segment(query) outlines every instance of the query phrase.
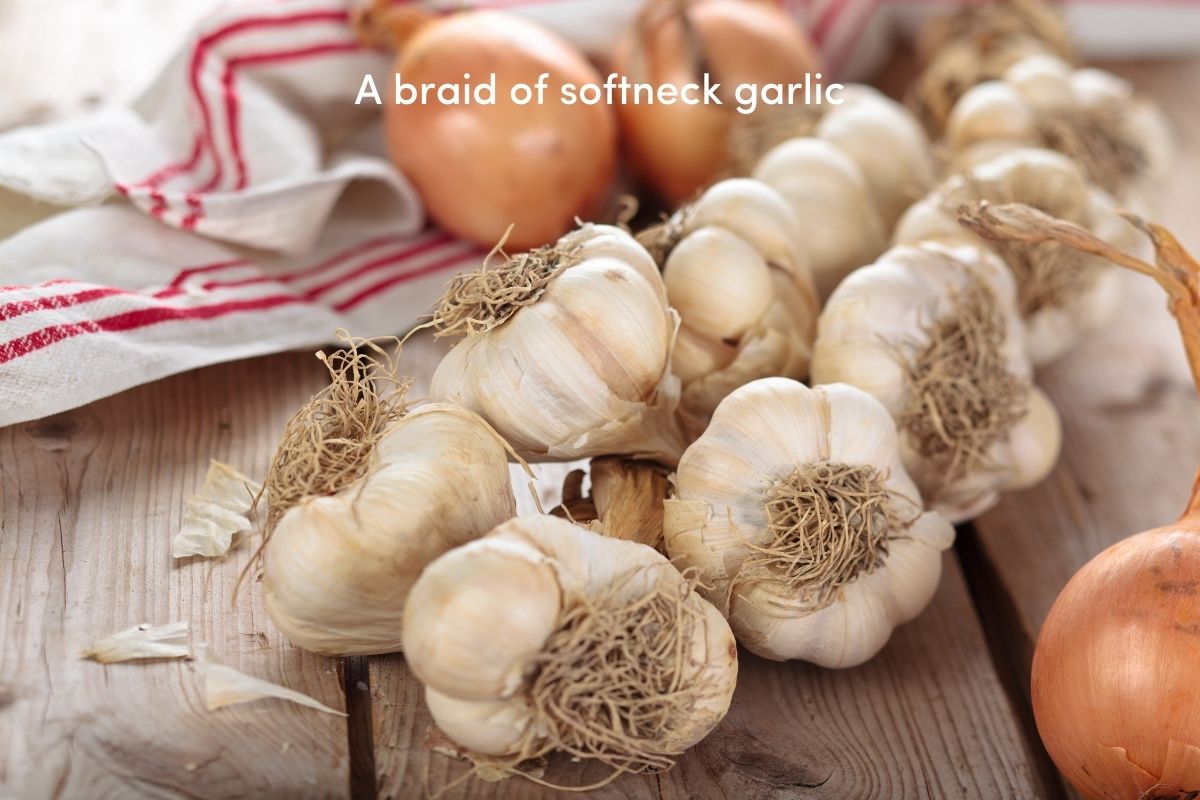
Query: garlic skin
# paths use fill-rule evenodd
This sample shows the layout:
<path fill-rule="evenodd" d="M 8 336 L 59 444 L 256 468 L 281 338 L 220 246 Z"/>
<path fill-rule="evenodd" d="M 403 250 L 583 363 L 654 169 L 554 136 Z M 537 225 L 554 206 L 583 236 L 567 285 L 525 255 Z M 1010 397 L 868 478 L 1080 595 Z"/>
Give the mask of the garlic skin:
<path fill-rule="evenodd" d="M 430 565 L 413 588 L 404 616 L 406 661 L 426 687 L 427 701 L 438 727 L 460 745 L 477 754 L 496 756 L 528 755 L 543 746 L 548 734 L 528 694 L 543 648 L 556 629 L 565 604 L 581 596 L 598 602 L 639 600 L 653 586 L 682 587 L 683 578 L 662 555 L 646 545 L 605 537 L 555 517 L 535 516 L 512 519 L 483 538 L 445 554 Z M 659 744 L 666 750 L 680 752 L 702 739 L 726 715 L 736 680 L 736 644 L 728 625 L 718 611 L 693 592 L 682 601 L 695 613 L 691 657 L 693 682 L 706 684 L 710 690 Z"/>
<path fill-rule="evenodd" d="M 822 139 L 809 137 L 788 140 L 767 152 L 754 168 L 752 176 L 777 190 L 791 206 L 799 221 L 819 295 L 825 298 L 846 274 L 874 259 L 886 246 L 887 237 L 884 219 L 871 193 L 869 184 L 858 163 L 838 146 Z"/>
<path fill-rule="evenodd" d="M 1025 349 L 1012 276 L 998 257 L 969 243 L 952 247 L 926 240 L 917 246 L 897 246 L 846 279 L 831 296 L 821 316 L 812 373 L 816 383 L 845 383 L 861 388 L 883 404 L 899 427 L 900 454 L 906 470 L 920 488 L 927 504 L 955 523 L 971 518 L 996 502 L 1001 491 L 1027 487 L 1041 480 L 1055 464 L 1062 443 L 1059 417 L 1047 398 L 1032 383 L 1032 367 Z M 900 422 L 914 399 L 905 366 L 930 345 L 929 324 L 953 315 L 953 299 L 962 294 L 974 275 L 990 290 L 1004 321 L 1003 339 L 997 353 L 1005 370 L 1020 387 L 1022 414 L 988 449 L 985 458 L 964 474 L 949 480 L 942 461 L 922 454 L 911 433 Z M 976 382 L 974 376 L 960 376 Z"/>
<path fill-rule="evenodd" d="M 1013 62 L 1000 79 L 981 83 L 965 93 L 954 106 L 947 122 L 945 138 L 957 169 L 965 168 L 1010 149 L 1021 147 L 1049 147 L 1079 159 L 1090 180 L 1117 197 L 1122 203 L 1147 212 L 1152 206 L 1153 190 L 1169 168 L 1173 147 L 1165 119 L 1156 105 L 1135 95 L 1131 84 L 1099 69 L 1073 69 L 1066 61 L 1042 53 Z M 1122 164 L 1100 143 L 1119 143 L 1132 163 Z M 1065 141 L 1057 127 L 1083 134 L 1078 140 Z"/>
<path fill-rule="evenodd" d="M 895 427 L 886 409 L 864 391 L 847 385 L 807 386 L 785 378 L 765 378 L 740 387 L 720 404 L 707 431 L 684 453 L 676 477 L 677 496 L 665 502 L 665 548 L 676 565 L 699 569 L 707 597 L 727 615 L 739 642 L 756 654 L 774 660 L 801 659 L 827 667 L 849 667 L 865 662 L 883 647 L 895 626 L 914 618 L 930 601 L 940 579 L 942 552 L 952 544 L 955 530 L 938 513 L 922 511 L 920 495 L 901 464 Z M 881 565 L 860 572 L 836 591 L 833 601 L 815 611 L 800 593 L 773 579 L 743 574 L 756 546 L 768 546 L 773 536 L 764 499 L 773 485 L 800 470 L 821 462 L 868 468 L 889 492 L 885 505 L 909 524 L 889 540 Z"/>
<path fill-rule="evenodd" d="M 899 222 L 894 234 L 894 244 L 915 244 L 927 241 L 972 245 L 990 251 L 993 247 L 958 224 L 956 216 L 959 206 L 982 199 L 993 203 L 1022 202 L 1085 226 L 1109 242 L 1122 247 L 1135 236 L 1134 229 L 1115 213 L 1112 198 L 1088 183 L 1078 165 L 1062 154 L 1044 149 L 1026 148 L 1006 151 L 944 181 L 935 191 L 909 209 Z M 1023 276 L 1022 263 L 1048 264 L 1047 258 L 1064 251 L 1057 245 L 1048 245 L 1038 250 L 1001 252 L 1017 279 L 1018 303 L 1026 329 L 1026 346 L 1035 366 L 1050 363 L 1070 350 L 1088 332 L 1105 324 L 1120 300 L 1121 280 L 1110 264 L 1096 257 L 1072 254 L 1082 280 L 1051 297 L 1042 296 Z"/>
<path fill-rule="evenodd" d="M 698 435 L 718 403 L 733 389 L 756 378 L 774 375 L 806 377 L 819 306 L 799 227 L 786 200 L 766 184 L 752 179 L 736 178 L 714 184 L 692 204 L 679 211 L 664 227 L 678 237 L 664 257 L 663 274 L 668 300 L 682 319 L 672 366 L 683 385 L 681 411 L 689 429 Z"/>
<path fill-rule="evenodd" d="M 400 651 L 402 644 L 401 622 L 408 592 L 424 567 L 441 553 L 480 536 L 516 514 L 504 443 L 480 417 L 460 407 L 443 403 L 432 403 L 414 408 L 394 422 L 375 445 L 365 477 L 332 495 L 308 498 L 285 512 L 265 544 L 263 590 L 265 605 L 273 621 L 296 646 L 325 655 L 362 655 Z"/>
<path fill-rule="evenodd" d="M 674 417 L 679 400 L 679 382 L 670 369 L 678 317 L 667 303 L 665 287 L 653 259 L 629 234 L 613 226 L 586 224 L 559 240 L 559 247 L 577 252 L 578 262 L 559 271 L 540 296 L 491 329 L 467 335 L 453 347 L 438 366 L 432 379 L 431 396 L 458 403 L 481 414 L 521 455 L 530 460 L 568 460 L 606 454 L 640 455 L 673 463 L 685 444 Z"/>

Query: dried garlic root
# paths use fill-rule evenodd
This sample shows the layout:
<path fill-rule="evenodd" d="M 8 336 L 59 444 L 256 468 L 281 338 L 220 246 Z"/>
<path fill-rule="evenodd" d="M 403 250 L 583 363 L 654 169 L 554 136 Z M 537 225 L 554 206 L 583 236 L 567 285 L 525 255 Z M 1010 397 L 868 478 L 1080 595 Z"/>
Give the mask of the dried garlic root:
<path fill-rule="evenodd" d="M 761 656 L 776 660 L 801 659 L 828 667 L 849 667 L 865 662 L 883 647 L 895 626 L 915 617 L 931 600 L 941 575 L 942 552 L 954 542 L 954 528 L 938 513 L 924 510 L 919 492 L 901 462 L 895 426 L 885 407 L 864 391 L 841 383 L 810 388 L 789 379 L 771 378 L 754 381 L 730 394 L 719 406 L 707 431 L 685 453 L 676 475 L 677 496 L 665 503 L 666 550 L 679 567 L 699 570 L 701 592 L 726 614 L 739 642 Z"/>

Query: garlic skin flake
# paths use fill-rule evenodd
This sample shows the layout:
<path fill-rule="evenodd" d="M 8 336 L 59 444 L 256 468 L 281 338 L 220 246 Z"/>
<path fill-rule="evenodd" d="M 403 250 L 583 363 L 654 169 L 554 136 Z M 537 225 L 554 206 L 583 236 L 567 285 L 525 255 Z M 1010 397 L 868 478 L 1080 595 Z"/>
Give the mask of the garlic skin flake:
<path fill-rule="evenodd" d="M 618 771 L 667 769 L 673 757 L 703 738 L 723 718 L 731 700 L 737 672 L 735 641 L 726 621 L 656 550 L 635 542 L 608 538 L 552 516 L 520 517 L 432 562 L 415 585 L 404 617 L 406 662 L 426 687 L 427 703 L 440 729 L 470 753 L 477 764 L 497 763 L 512 775 L 519 763 L 558 748 L 578 758 L 598 758 Z M 644 680 L 646 673 L 672 687 L 664 692 Z"/>
<path fill-rule="evenodd" d="M 801 378 L 807 376 L 818 310 L 816 292 L 797 220 L 786 200 L 762 181 L 736 177 L 710 186 L 700 197 L 660 225 L 643 232 L 638 237 L 662 265 L 668 300 L 682 318 L 671 365 L 683 384 L 681 411 L 690 427 L 697 435 L 720 400 L 739 385 L 760 377 L 779 375 Z"/>
<path fill-rule="evenodd" d="M 447 550 L 482 535 L 517 512 L 507 464 L 508 450 L 494 431 L 474 413 L 453 404 L 429 403 L 410 410 L 391 424 L 374 447 L 365 476 L 332 495 L 307 498 L 286 511 L 265 545 L 263 593 L 267 610 L 277 626 L 298 646 L 325 655 L 362 655 L 399 651 L 402 641 L 401 622 L 408 593 L 424 566 Z"/>
<path fill-rule="evenodd" d="M 344 712 L 331 708 L 302 693 L 244 673 L 225 665 L 205 660 L 203 667 L 206 709 L 212 711 L 228 706 L 268 698 L 280 699 L 336 716 L 348 716 Z"/>
<path fill-rule="evenodd" d="M 1103 325 L 1119 303 L 1122 283 L 1115 269 L 1101 258 L 1072 252 L 1054 242 L 1027 248 L 1000 244 L 995 248 L 957 223 L 958 208 L 983 200 L 996 204 L 1022 202 L 1083 226 L 1115 246 L 1124 247 L 1137 233 L 1115 213 L 1111 197 L 1088 183 L 1079 166 L 1066 156 L 1049 150 L 1025 148 L 1005 152 L 950 178 L 908 211 L 900 221 L 894 235 L 894 244 L 915 244 L 925 241 L 938 241 L 954 245 L 964 243 L 1000 253 L 1016 279 L 1018 306 L 1026 328 L 1026 346 L 1035 366 L 1046 364 L 1068 352 L 1087 332 Z"/>
<path fill-rule="evenodd" d="M 1173 149 L 1165 118 L 1155 105 L 1135 95 L 1131 84 L 1100 69 L 1075 69 L 1063 60 L 1047 55 L 1036 55 L 1019 60 L 1008 68 L 1001 79 L 981 83 L 962 95 L 948 119 L 945 140 L 960 167 L 972 165 L 1004 151 L 1021 147 L 1048 147 L 1077 160 L 1090 181 L 1129 204 L 1146 209 L 1155 187 L 1169 167 Z"/>
<path fill-rule="evenodd" d="M 998 257 L 972 245 L 947 246 L 928 241 L 918 246 L 900 246 L 887 251 L 874 264 L 853 273 L 831 296 L 821 316 L 812 376 L 817 383 L 844 383 L 859 387 L 881 402 L 900 427 L 900 450 L 905 469 L 921 489 L 927 503 L 955 523 L 970 518 L 997 501 L 1000 491 L 1027 487 L 1041 480 L 1055 464 L 1061 444 L 1061 423 L 1051 403 L 1032 383 L 1032 367 L 1025 352 L 1012 277 Z M 943 353 L 936 357 L 943 366 L 920 364 L 934 345 L 960 347 L 965 334 L 973 341 L 988 340 L 991 352 Z M 954 383 L 983 387 L 994 396 L 980 398 L 964 411 L 946 392 L 965 397 Z M 956 302 L 969 297 L 976 286 L 983 307 L 973 310 L 965 323 L 955 322 Z M 937 368 L 948 372 L 919 390 L 912 381 L 935 377 L 919 371 Z M 962 414 L 989 416 L 985 422 L 964 422 Z"/>
<path fill-rule="evenodd" d="M 210 465 L 203 484 L 196 494 L 187 499 L 182 527 L 172 542 L 172 558 L 181 558 L 193 556 L 218 557 L 229 551 L 234 533 L 251 529 L 251 522 L 246 516 L 262 486 L 229 465 L 213 460 Z"/>
<path fill-rule="evenodd" d="M 666 500 L 665 531 L 667 552 L 678 566 L 699 569 L 705 595 L 726 614 L 739 642 L 756 654 L 775 660 L 801 659 L 827 667 L 849 667 L 865 662 L 883 647 L 895 626 L 914 618 L 929 602 L 939 582 L 943 551 L 952 545 L 955 530 L 939 513 L 923 511 L 920 495 L 901 463 L 895 427 L 886 409 L 863 390 L 840 384 L 810 387 L 785 378 L 769 378 L 752 382 L 730 394 L 716 410 L 709 428 L 685 453 L 676 476 L 677 498 Z M 812 510 L 798 494 L 787 496 L 791 488 L 807 483 L 817 496 L 842 496 L 829 516 L 834 528 L 821 528 L 822 516 L 796 521 L 799 540 L 780 531 L 781 517 L 767 504 L 773 496 L 802 516 Z M 806 569 L 813 579 L 784 575 L 784 570 Z M 854 483 L 841 478 L 826 480 L 828 474 L 852 477 Z"/>
<path fill-rule="evenodd" d="M 446 355 L 432 377 L 431 393 L 434 398 L 451 400 L 479 413 L 525 458 L 532 460 L 570 460 L 597 455 L 636 455 L 674 463 L 685 444 L 675 418 L 680 394 L 679 381 L 670 368 L 678 317 L 667 303 L 665 287 L 652 257 L 627 233 L 613 226 L 586 224 L 561 239 L 554 249 L 517 256 L 501 268 L 513 269 L 522 259 L 550 257 L 565 263 L 537 292 L 506 303 L 516 310 L 469 331 Z M 474 290 L 470 280 L 485 278 L 478 272 L 458 287 Z"/>
<path fill-rule="evenodd" d="M 145 623 L 122 630 L 94 643 L 91 647 L 82 653 L 81 657 L 105 664 L 142 659 L 160 659 L 187 658 L 189 654 L 188 640 L 189 622 L 181 621 L 156 626 Z"/>

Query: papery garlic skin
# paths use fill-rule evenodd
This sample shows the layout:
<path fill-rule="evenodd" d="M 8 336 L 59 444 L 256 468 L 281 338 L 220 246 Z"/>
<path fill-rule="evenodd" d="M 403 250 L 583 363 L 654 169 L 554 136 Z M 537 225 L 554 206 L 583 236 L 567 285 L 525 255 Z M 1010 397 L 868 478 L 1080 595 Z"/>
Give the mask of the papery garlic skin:
<path fill-rule="evenodd" d="M 900 420 L 913 399 L 902 361 L 927 348 L 930 342 L 927 325 L 952 314 L 952 301 L 973 276 L 990 288 L 1004 320 L 1004 336 L 999 355 L 1007 372 L 1025 386 L 1024 411 L 1022 418 L 989 447 L 984 463 L 949 484 L 940 461 L 924 456 L 903 426 L 899 432 L 901 458 L 907 471 L 920 488 L 927 504 L 955 523 L 968 519 L 998 501 L 1000 491 L 1025 487 L 1041 480 L 1055 464 L 1062 440 L 1058 415 L 1043 394 L 1032 385 L 1032 367 L 1025 349 L 1012 276 L 998 257 L 969 243 L 951 247 L 928 240 L 917 246 L 898 246 L 884 253 L 875 263 L 848 276 L 829 299 L 820 320 L 812 373 L 815 383 L 844 383 L 859 387 L 881 402 L 895 420 Z"/>
<path fill-rule="evenodd" d="M 422 569 L 437 556 L 484 533 L 516 513 L 504 443 L 479 416 L 456 405 L 432 403 L 414 408 L 394 422 L 375 445 L 365 477 L 332 495 L 308 498 L 285 512 L 265 545 L 263 589 L 264 603 L 275 624 L 298 646 L 325 655 L 360 655 L 400 651 L 402 643 L 401 621 L 407 596 Z"/>
<path fill-rule="evenodd" d="M 682 586 L 683 577 L 660 554 L 646 545 L 606 537 L 555 517 L 537 516 L 512 519 L 485 537 L 450 552 L 430 564 L 414 588 L 405 612 L 405 654 L 411 670 L 425 685 L 430 709 L 440 729 L 466 749 L 492 756 L 514 755 L 536 745 L 546 735 L 525 693 L 545 643 L 553 632 L 564 603 L 578 596 L 598 598 L 615 587 L 620 588 L 616 601 L 634 601 L 661 582 L 670 587 Z M 719 612 L 693 592 L 684 601 L 697 612 L 691 657 L 696 670 L 692 680 L 710 685 L 711 693 L 695 706 L 663 745 L 680 752 L 703 738 L 727 712 L 736 680 L 736 644 L 728 625 Z"/>
<path fill-rule="evenodd" d="M 1022 59 L 1010 65 L 1001 79 L 980 83 L 960 97 L 947 122 L 945 141 L 954 157 L 954 169 L 964 169 L 1012 148 L 1055 146 L 1044 134 L 1040 124 L 1048 118 L 1073 113 L 1085 119 L 1088 114 L 1109 115 L 1140 154 L 1141 161 L 1131 179 L 1115 176 L 1121 185 L 1103 185 L 1106 190 L 1117 193 L 1122 203 L 1143 211 L 1150 210 L 1155 188 L 1169 168 L 1173 149 L 1165 118 L 1155 105 L 1134 95 L 1132 84 L 1099 69 L 1075 69 L 1055 56 L 1041 54 Z M 1093 182 L 1105 184 L 1100 175 L 1092 175 Z"/>
<path fill-rule="evenodd" d="M 859 164 L 836 145 L 818 138 L 807 137 L 788 140 L 766 153 L 754 168 L 752 176 L 777 190 L 791 205 L 799 221 L 819 295 L 826 297 L 844 276 L 854 269 L 869 262 L 886 247 L 886 225 Z"/>
<path fill-rule="evenodd" d="M 957 223 L 957 207 L 963 203 L 983 199 L 993 203 L 1022 202 L 1083 225 L 1119 247 L 1135 238 L 1136 232 L 1114 212 L 1112 198 L 1088 183 L 1077 164 L 1057 152 L 1029 147 L 1004 152 L 944 181 L 935 191 L 909 209 L 898 224 L 893 237 L 894 244 L 916 244 L 931 240 L 955 245 L 967 243 L 989 251 L 992 247 Z M 1121 279 L 1111 265 L 1098 257 L 1078 255 L 1079 262 L 1086 270 L 1087 281 L 1057 302 L 1022 309 L 1028 352 L 1035 365 L 1044 365 L 1062 356 L 1090 331 L 1102 326 L 1111 316 L 1120 298 Z M 1018 299 L 1021 295 L 1021 285 L 1018 280 Z"/>
<path fill-rule="evenodd" d="M 937 513 L 922 511 L 920 495 L 901 464 L 895 426 L 885 407 L 865 392 L 847 385 L 808 386 L 784 378 L 768 378 L 749 383 L 729 395 L 719 406 L 707 431 L 686 451 L 676 474 L 677 497 L 667 500 L 664 529 L 667 552 L 678 565 L 699 569 L 707 597 L 726 613 L 739 642 L 755 653 L 774 660 L 801 659 L 828 667 L 849 667 L 865 662 L 883 647 L 895 626 L 914 618 L 931 600 L 940 578 L 942 554 L 954 541 L 953 527 Z M 841 587 L 834 601 L 817 611 L 807 607 L 802 598 L 769 580 L 746 580 L 740 573 L 755 545 L 767 545 L 772 539 L 764 498 L 772 485 L 808 465 L 827 462 L 873 468 L 891 494 L 888 504 L 912 523 L 890 540 L 883 563 Z"/>
<path fill-rule="evenodd" d="M 673 463 L 684 444 L 673 415 L 679 400 L 679 382 L 669 369 L 678 318 L 668 305 L 663 281 L 652 258 L 628 233 L 611 226 L 586 224 L 559 240 L 563 247 L 578 248 L 578 263 L 561 270 L 538 299 L 488 331 L 472 334 L 457 343 L 438 366 L 430 384 L 432 397 L 454 401 L 481 414 L 523 457 L 533 460 L 567 460 L 605 454 L 645 455 Z"/>
<path fill-rule="evenodd" d="M 676 215 L 679 237 L 665 257 L 663 273 L 668 299 L 682 320 L 672 365 L 683 384 L 682 409 L 691 429 L 698 434 L 721 399 L 738 386 L 757 378 L 774 375 L 803 377 L 807 374 L 818 309 L 816 293 L 797 220 L 785 199 L 767 185 L 754 179 L 736 178 L 714 184 L 699 199 Z"/>

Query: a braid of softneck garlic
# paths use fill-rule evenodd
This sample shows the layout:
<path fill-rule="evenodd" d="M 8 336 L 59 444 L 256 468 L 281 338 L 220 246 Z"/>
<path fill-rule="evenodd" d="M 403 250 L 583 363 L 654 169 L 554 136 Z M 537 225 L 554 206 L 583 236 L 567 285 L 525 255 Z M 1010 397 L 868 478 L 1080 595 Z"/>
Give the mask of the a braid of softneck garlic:
<path fill-rule="evenodd" d="M 1056 462 L 1061 439 L 1058 415 L 1045 395 L 1033 385 L 1031 364 L 1025 350 L 1012 277 L 997 256 L 972 245 L 949 247 L 927 241 L 918 246 L 898 246 L 885 253 L 873 264 L 852 273 L 829 298 L 820 318 L 812 375 L 816 383 L 848 383 L 869 392 L 889 410 L 899 430 L 902 461 L 928 503 L 954 523 L 970 518 L 997 501 L 1000 491 L 1026 487 L 1040 481 Z"/>
<path fill-rule="evenodd" d="M 733 133 L 734 167 L 776 189 L 794 209 L 820 297 L 825 298 L 846 274 L 877 256 L 886 248 L 888 234 L 903 211 L 927 191 L 934 178 L 934 163 L 929 141 L 916 121 L 903 107 L 866 86 L 846 87 L 840 105 L 818 105 L 759 112 L 748 117 Z"/>
<path fill-rule="evenodd" d="M 985 242 L 957 224 L 956 215 L 961 206 L 983 200 L 994 204 L 1026 203 L 1050 214 L 1080 224 L 1118 247 L 1136 244 L 1136 231 L 1115 213 L 1112 198 L 1088 181 L 1078 163 L 1052 150 L 1025 148 L 1002 153 L 947 179 L 926 198 L 913 205 L 898 224 L 893 240 L 898 244 L 914 244 L 924 241 L 971 244 L 998 252 L 1016 278 L 1018 305 L 1027 330 L 1026 345 L 1035 367 L 1062 356 L 1088 331 L 1103 325 L 1119 301 L 1121 280 L 1106 261 L 1077 252 L 1051 241 L 1027 248 Z"/>
<path fill-rule="evenodd" d="M 920 495 L 901 463 L 895 426 L 885 407 L 861 389 L 839 384 L 810 388 L 789 379 L 767 377 L 737 389 L 719 405 L 706 432 L 684 454 L 675 476 L 677 497 L 666 501 L 664 527 L 666 550 L 679 567 L 699 570 L 701 591 L 727 615 L 737 639 L 752 652 L 774 660 L 801 659 L 829 667 L 850 667 L 866 661 L 883 647 L 895 626 L 915 617 L 930 602 L 939 581 L 943 551 L 953 543 L 954 528 L 936 512 L 924 512 Z"/>
<path fill-rule="evenodd" d="M 1081 166 L 1089 180 L 1127 205 L 1146 206 L 1156 184 L 1171 162 L 1171 141 L 1163 115 L 1154 104 L 1135 95 L 1132 85 L 1112 74 L 1098 69 L 1076 69 L 1054 56 L 1042 55 L 1024 58 L 1011 66 L 1000 79 L 981 83 L 964 94 L 954 107 L 947 124 L 945 142 L 958 170 L 1015 147 L 1045 147 L 1066 154 Z"/>
<path fill-rule="evenodd" d="M 797 221 L 787 202 L 769 186 L 752 179 L 739 178 L 718 182 L 664 222 L 640 233 L 637 238 L 661 265 L 669 303 L 682 317 L 671 366 L 683 384 L 681 411 L 687 430 L 698 434 L 717 405 L 730 391 L 756 378 L 776 375 L 803 378 L 807 375 L 819 306 Z"/>
<path fill-rule="evenodd" d="M 276 625 L 298 646 L 329 656 L 394 652 L 401 648 L 401 623 L 407 593 L 425 565 L 447 550 L 478 537 L 517 513 L 508 468 L 509 447 L 478 415 L 451 403 L 432 403 L 405 408 L 406 379 L 397 378 L 394 355 L 372 341 L 351 339 L 342 332 L 348 347 L 329 356 L 318 354 L 329 370 L 331 382 L 288 421 L 264 484 L 267 499 L 266 539 L 262 549 L 265 606 Z"/>
<path fill-rule="evenodd" d="M 685 444 L 676 416 L 681 388 L 670 367 L 679 316 L 669 307 L 662 279 L 652 257 L 627 233 L 613 226 L 584 224 L 551 246 L 524 253 L 454 279 L 432 318 L 436 335 L 461 337 L 435 370 L 431 387 L 432 397 L 453 400 L 479 413 L 523 456 L 532 460 L 568 460 L 597 455 L 631 455 L 675 464 Z"/>
<path fill-rule="evenodd" d="M 652 772 L 670 768 L 674 758 L 708 734 L 726 714 L 737 679 L 736 640 L 721 613 L 693 591 L 695 581 L 679 573 L 661 554 L 644 545 L 599 535 L 553 516 L 514 518 L 483 538 L 447 553 L 429 565 L 412 590 L 404 619 L 406 661 L 423 685 L 435 723 L 475 765 L 474 773 L 488 780 L 520 775 L 534 780 L 535 760 L 559 750 L 576 759 L 596 759 L 614 770 L 611 776 L 592 789 L 626 772 Z"/>

